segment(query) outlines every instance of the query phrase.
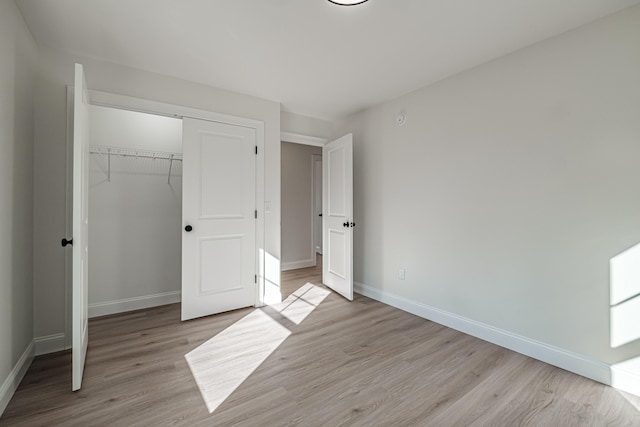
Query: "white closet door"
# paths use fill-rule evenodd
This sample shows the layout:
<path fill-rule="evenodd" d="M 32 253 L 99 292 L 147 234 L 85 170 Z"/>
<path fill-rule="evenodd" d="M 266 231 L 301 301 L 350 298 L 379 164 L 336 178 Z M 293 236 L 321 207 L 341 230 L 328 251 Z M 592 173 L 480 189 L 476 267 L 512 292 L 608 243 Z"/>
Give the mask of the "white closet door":
<path fill-rule="evenodd" d="M 329 143 L 323 147 L 323 282 L 328 286 L 349 300 L 353 300 L 353 228 L 355 224 L 353 217 L 353 173 L 352 134 L 349 134 Z"/>
<path fill-rule="evenodd" d="M 88 200 L 89 178 L 89 96 L 82 64 L 75 64 L 74 113 L 73 140 L 73 209 L 72 228 L 73 232 L 72 279 L 72 390 L 75 391 L 81 388 L 83 374 L 88 344 Z"/>
<path fill-rule="evenodd" d="M 194 318 L 254 305 L 256 300 L 257 275 L 256 224 L 256 130 L 242 126 L 185 118 L 183 125 L 183 220 L 182 255 L 182 320 Z"/>

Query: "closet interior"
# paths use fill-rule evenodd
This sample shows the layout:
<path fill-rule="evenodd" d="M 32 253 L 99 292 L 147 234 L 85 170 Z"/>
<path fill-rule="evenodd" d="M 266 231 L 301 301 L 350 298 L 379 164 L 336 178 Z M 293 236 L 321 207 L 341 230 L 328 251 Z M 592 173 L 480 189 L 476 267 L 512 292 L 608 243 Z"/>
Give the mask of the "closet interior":
<path fill-rule="evenodd" d="M 89 318 L 171 303 L 180 301 L 181 277 L 182 160 L 182 119 L 91 105 L 89 217 L 89 239 L 91 247 L 89 254 Z"/>

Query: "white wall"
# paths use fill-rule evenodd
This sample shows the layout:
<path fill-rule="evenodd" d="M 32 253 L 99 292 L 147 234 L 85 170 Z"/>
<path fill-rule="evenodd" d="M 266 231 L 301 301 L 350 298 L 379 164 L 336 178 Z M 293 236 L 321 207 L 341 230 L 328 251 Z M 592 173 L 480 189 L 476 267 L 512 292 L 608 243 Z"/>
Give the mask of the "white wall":
<path fill-rule="evenodd" d="M 281 208 L 282 216 L 282 270 L 309 267 L 315 265 L 315 251 L 313 239 L 313 209 L 312 188 L 313 170 L 312 155 L 322 155 L 322 148 L 286 142 L 282 142 L 281 153 L 281 177 L 282 189 L 281 196 L 282 204 Z"/>
<path fill-rule="evenodd" d="M 110 314 L 179 301 L 181 284 L 181 236 L 182 162 L 173 162 L 171 182 L 167 183 L 169 166 L 169 160 L 111 156 L 111 181 L 107 180 L 108 167 L 107 156 L 103 154 L 92 154 L 90 168 L 90 225 L 89 232 L 91 249 L 89 255 L 89 316 Z M 175 153 L 182 153 L 182 121 L 178 119 L 110 108 L 91 106 L 91 144 L 140 150 L 148 155 L 152 151 Z"/>
<path fill-rule="evenodd" d="M 100 145 L 131 148 L 145 150 L 182 153 L 182 120 L 177 118 L 156 115 L 92 105 L 90 106 L 91 116 L 90 141 L 91 145 Z"/>
<path fill-rule="evenodd" d="M 351 117 L 340 125 L 336 135 L 354 131 L 355 193 L 355 278 L 375 291 L 394 295 L 607 363 L 617 363 L 640 355 L 640 340 L 613 349 L 610 343 L 609 260 L 640 242 L 640 7 L 635 7 L 532 46 Z M 406 126 L 394 126 L 394 116 L 401 111 L 407 112 Z M 398 280 L 398 268 L 406 268 L 406 280 Z M 637 312 L 635 328 L 640 328 Z"/>
<path fill-rule="evenodd" d="M 65 198 L 66 85 L 72 84 L 74 62 L 80 62 L 85 66 L 88 88 L 95 90 L 120 94 L 259 120 L 265 122 L 265 166 L 266 170 L 265 197 L 272 207 L 265 218 L 265 251 L 271 255 L 270 262 L 278 267 L 271 270 L 279 270 L 280 240 L 280 103 L 239 94 L 148 72 L 41 48 L 40 53 L 41 75 L 37 85 L 35 167 L 35 215 L 34 288 L 35 336 L 44 336 L 63 332 L 65 313 L 64 252 L 59 245 L 60 238 L 64 236 L 66 215 Z M 274 275 L 270 280 L 279 286 L 279 275 Z"/>
<path fill-rule="evenodd" d="M 2 413 L 30 360 L 33 337 L 32 272 L 33 260 L 33 147 L 34 93 L 33 89 L 37 71 L 37 47 L 13 1 L 1 1 L 0 6 L 0 229 L 0 413 Z"/>

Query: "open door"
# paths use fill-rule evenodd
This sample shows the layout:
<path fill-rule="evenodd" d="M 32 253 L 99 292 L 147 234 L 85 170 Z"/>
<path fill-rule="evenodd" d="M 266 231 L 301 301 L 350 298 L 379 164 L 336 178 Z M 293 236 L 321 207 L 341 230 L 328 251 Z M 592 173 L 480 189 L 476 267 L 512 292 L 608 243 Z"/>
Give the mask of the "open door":
<path fill-rule="evenodd" d="M 314 266 L 315 264 L 316 254 L 323 255 L 322 246 L 323 233 L 322 210 L 322 157 L 319 155 L 312 155 L 313 163 L 312 174 L 313 172 L 313 222 L 314 248 L 313 252 Z"/>
<path fill-rule="evenodd" d="M 323 149 L 323 283 L 349 300 L 353 300 L 353 228 L 355 224 L 353 217 L 353 172 L 352 133 L 326 144 Z"/>
<path fill-rule="evenodd" d="M 89 172 L 89 97 L 82 64 L 75 64 L 75 71 L 73 138 L 73 170 L 72 245 L 73 249 L 72 262 L 72 390 L 75 391 L 81 388 L 88 343 L 88 206 Z"/>
<path fill-rule="evenodd" d="M 183 228 L 182 247 L 182 321 L 254 305 L 256 301 L 257 268 L 256 230 L 257 226 L 256 179 L 257 137 L 255 129 L 236 125 L 186 118 L 183 122 Z"/>

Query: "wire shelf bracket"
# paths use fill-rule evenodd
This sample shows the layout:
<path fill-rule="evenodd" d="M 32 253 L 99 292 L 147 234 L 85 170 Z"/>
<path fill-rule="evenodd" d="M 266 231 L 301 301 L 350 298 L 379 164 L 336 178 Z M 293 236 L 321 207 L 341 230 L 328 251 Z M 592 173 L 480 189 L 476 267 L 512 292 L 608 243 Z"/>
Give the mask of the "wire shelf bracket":
<path fill-rule="evenodd" d="M 98 145 L 92 145 L 89 149 L 89 153 L 95 155 L 105 155 L 107 158 L 107 181 L 111 183 L 111 161 L 113 156 L 136 158 L 137 159 L 167 160 L 169 163 L 167 183 L 171 185 L 171 176 L 173 168 L 173 163 L 177 161 L 182 162 L 183 158 L 181 153 L 175 153 L 155 151 L 143 150 L 121 147 L 117 147 Z"/>

